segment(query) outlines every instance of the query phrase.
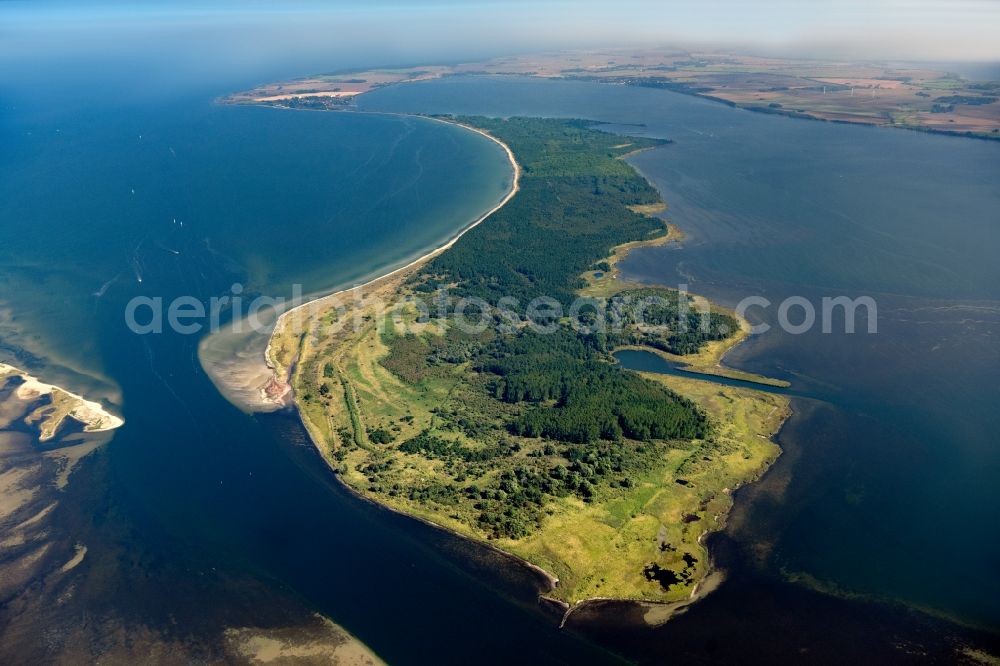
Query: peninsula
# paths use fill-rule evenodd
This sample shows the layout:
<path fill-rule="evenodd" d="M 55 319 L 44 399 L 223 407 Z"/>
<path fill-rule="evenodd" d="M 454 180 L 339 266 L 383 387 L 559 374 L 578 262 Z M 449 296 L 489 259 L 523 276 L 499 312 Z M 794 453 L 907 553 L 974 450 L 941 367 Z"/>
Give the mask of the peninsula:
<path fill-rule="evenodd" d="M 614 264 L 629 247 L 675 241 L 677 231 L 651 214 L 664 208 L 658 192 L 622 158 L 666 142 L 599 132 L 589 121 L 519 118 L 504 120 L 478 118 L 442 119 L 484 132 L 504 145 L 518 164 L 516 194 L 447 246 L 349 294 L 334 295 L 284 314 L 268 346 L 268 361 L 275 373 L 269 392 L 282 401 L 287 387 L 316 446 L 346 485 L 368 499 L 511 553 L 548 572 L 553 584 L 549 596 L 569 606 L 595 597 L 682 604 L 696 595 L 712 569 L 701 538 L 724 523 L 735 487 L 759 477 L 780 452 L 771 438 L 789 412 L 786 398 L 743 388 L 723 387 L 704 379 L 636 373 L 616 366 L 611 352 L 629 345 L 684 357 L 691 367 L 713 366 L 726 348 L 740 340 L 746 323 L 720 309 L 703 315 L 692 297 L 664 288 L 630 284 L 619 277 Z M 560 312 L 517 309 L 541 298 Z M 599 320 L 618 322 L 615 326 L 580 329 Z M 644 317 L 637 316 L 634 303 L 644 303 Z"/>

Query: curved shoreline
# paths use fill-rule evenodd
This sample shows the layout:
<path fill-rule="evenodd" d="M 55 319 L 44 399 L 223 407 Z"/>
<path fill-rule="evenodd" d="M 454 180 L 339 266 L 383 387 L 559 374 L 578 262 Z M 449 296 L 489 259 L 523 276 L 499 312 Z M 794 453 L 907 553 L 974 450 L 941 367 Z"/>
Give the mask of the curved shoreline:
<path fill-rule="evenodd" d="M 0 363 L 0 379 L 16 376 L 24 381 L 15 391 L 16 397 L 21 400 L 36 400 L 44 396 L 52 395 L 54 402 L 60 394 L 66 396 L 70 404 L 39 421 L 41 433 L 39 438 L 42 443 L 53 439 L 65 419 L 70 417 L 84 425 L 84 432 L 91 433 L 105 432 L 117 429 L 126 423 L 122 418 L 110 412 L 97 402 L 92 401 L 58 386 L 46 383 L 27 372 L 9 364 Z"/>
<path fill-rule="evenodd" d="M 305 430 L 314 444 L 314 450 L 320 457 L 340 487 L 344 489 L 353 497 L 370 505 L 410 520 L 414 520 L 429 527 L 443 531 L 449 535 L 490 551 L 527 568 L 547 581 L 550 586 L 548 592 L 555 588 L 560 581 L 557 576 L 540 566 L 486 541 L 475 539 L 454 529 L 419 515 L 408 513 L 389 504 L 383 503 L 364 494 L 344 481 L 334 467 L 324 455 L 320 447 L 317 443 L 301 411 L 296 408 L 296 413 Z M 567 603 L 560 600 L 552 599 L 554 603 L 563 604 Z M 540 594 L 540 598 L 547 598 L 544 594 Z"/>
<path fill-rule="evenodd" d="M 648 626 L 658 626 L 667 622 L 674 616 L 715 591 L 726 579 L 726 571 L 717 567 L 711 551 L 705 546 L 709 561 L 709 568 L 692 589 L 688 598 L 674 601 L 660 601 L 598 596 L 581 599 L 571 604 L 555 599 L 542 598 L 562 605 L 564 612 L 559 624 L 560 629 L 564 628 L 574 614 L 584 609 L 605 604 L 630 604 L 646 610 L 644 620 Z M 711 383 L 716 379 L 732 378 L 725 371 L 731 369 L 723 364 L 726 356 L 749 338 L 750 323 L 736 312 L 721 308 L 713 303 L 714 307 L 725 311 L 736 319 L 740 326 L 740 333 L 728 339 L 720 341 L 717 349 L 703 351 L 697 356 L 709 356 L 720 369 L 719 373 L 702 372 L 687 370 L 693 379 Z M 681 242 L 685 236 L 684 232 L 674 224 L 664 220 L 667 230 L 666 235 L 640 241 L 634 241 L 613 247 L 606 261 L 611 264 L 611 271 L 606 275 L 609 280 L 620 280 L 624 289 L 629 284 L 636 284 L 622 278 L 621 271 L 618 265 L 635 249 L 656 247 L 671 242 Z M 754 477 L 738 484 L 727 493 L 735 499 L 736 492 L 744 486 L 758 481 L 774 465 L 772 461 Z M 697 538 L 698 543 L 704 545 L 706 537 L 724 531 L 731 507 L 716 530 L 703 530 Z M 767 438 L 776 444 L 778 436 L 791 414 L 791 409 Z M 666 353 L 654 348 L 637 345 L 626 345 L 619 349 L 635 349 L 666 357 Z M 764 390 L 771 378 L 760 377 L 760 381 L 749 381 L 762 384 L 762 389 L 746 387 L 747 390 Z M 655 186 L 643 172 L 636 167 L 638 173 Z M 651 283 L 642 286 L 670 286 Z M 690 294 L 695 298 L 704 298 L 694 294 Z M 743 372 L 733 367 L 735 373 Z M 783 453 L 779 446 L 779 456 Z"/>
<path fill-rule="evenodd" d="M 437 247 L 405 265 L 373 278 L 362 284 L 318 297 L 293 307 L 281 314 L 276 322 L 265 351 L 265 363 L 274 373 L 273 380 L 285 387 L 276 397 L 263 395 L 267 387 L 262 388 L 262 397 L 274 402 L 278 409 L 291 405 L 324 464 L 331 471 L 336 482 L 353 497 L 378 508 L 406 518 L 411 519 L 488 550 L 525 567 L 545 580 L 549 585 L 549 591 L 558 585 L 559 577 L 538 565 L 490 543 L 471 538 L 467 535 L 424 517 L 405 512 L 390 505 L 382 503 L 363 494 L 341 479 L 335 468 L 325 456 L 307 420 L 292 397 L 291 376 L 292 368 L 285 368 L 272 357 L 272 341 L 290 316 L 294 316 L 309 307 L 319 307 L 325 302 L 355 291 L 367 288 L 421 266 L 449 249 L 467 233 L 482 223 L 508 203 L 517 194 L 522 170 L 509 146 L 484 130 L 459 122 L 444 118 L 424 115 L 374 112 L 383 115 L 389 115 L 422 118 L 460 127 L 485 137 L 499 145 L 504 151 L 512 168 L 513 173 L 510 190 L 494 207 L 460 230 L 444 244 Z M 560 605 L 565 602 L 552 600 Z"/>
<path fill-rule="evenodd" d="M 365 111 L 356 113 L 412 118 L 457 126 L 489 139 L 504 150 L 512 170 L 510 188 L 498 203 L 447 237 L 442 243 L 419 251 L 423 253 L 412 259 L 403 259 L 406 263 L 383 272 L 384 268 L 372 270 L 363 279 L 363 283 L 325 293 L 321 290 L 305 296 L 295 295 L 291 302 L 270 310 L 276 317 L 264 342 L 263 335 L 242 332 L 235 320 L 218 331 L 204 337 L 198 343 L 199 362 L 213 384 L 226 400 L 246 413 L 268 413 L 288 407 L 291 403 L 290 368 L 284 367 L 274 356 L 273 341 L 290 320 L 306 312 L 303 322 L 311 313 L 307 308 L 320 308 L 325 303 L 369 288 L 420 266 L 451 247 L 466 233 L 477 226 L 509 202 L 518 191 L 521 169 L 509 147 L 487 132 L 450 119 L 425 115 Z M 280 106 L 260 104 L 261 107 L 297 111 Z M 228 330 L 235 331 L 233 335 L 223 335 Z"/>
<path fill-rule="evenodd" d="M 415 269 L 452 247 L 466 233 L 483 222 L 509 202 L 518 193 L 521 170 L 510 147 L 484 130 L 448 119 L 416 115 L 424 118 L 457 125 L 490 139 L 503 148 L 514 170 L 514 177 L 510 191 L 498 204 L 461 230 L 445 243 L 410 262 L 349 289 L 340 290 L 292 307 L 278 317 L 264 353 L 264 361 L 271 372 L 271 379 L 261 388 L 260 399 L 269 403 L 272 409 L 259 411 L 271 411 L 290 406 L 294 408 L 315 449 L 342 487 L 346 488 L 352 496 L 473 543 L 525 567 L 544 578 L 550 588 L 538 590 L 539 600 L 554 603 L 563 610 L 559 626 L 564 626 L 574 612 L 593 604 L 610 601 L 635 604 L 646 609 L 651 619 L 646 622 L 659 624 L 668 620 L 672 615 L 710 593 L 724 578 L 724 573 L 712 565 L 686 599 L 667 602 L 624 598 L 592 597 L 570 603 L 546 596 L 560 583 L 557 576 L 526 558 L 420 515 L 411 513 L 368 496 L 349 485 L 336 472 L 338 467 L 325 454 L 313 425 L 294 399 L 292 384 L 307 322 L 332 300 L 349 293 L 371 288 L 382 283 L 384 288 L 392 287 L 391 278 L 403 279 L 408 271 Z M 616 263 L 634 248 L 660 244 L 667 240 L 677 240 L 674 234 L 679 231 L 670 224 L 665 235 L 640 241 L 634 241 L 612 248 L 611 254 Z M 292 318 L 304 312 L 305 319 L 293 323 L 293 328 L 287 339 L 300 341 L 292 350 L 286 341 L 284 351 L 287 355 L 279 360 L 275 345 L 276 338 L 284 333 Z M 715 350 L 719 360 L 742 341 L 744 336 L 735 336 Z M 698 538 L 699 544 L 710 531 L 706 530 Z M 741 330 L 747 324 L 741 320 Z M 711 381 L 711 376 L 705 376 L 704 380 Z M 416 114 L 389 114 L 407 116 Z M 774 432 L 768 437 L 773 440 Z"/>
<path fill-rule="evenodd" d="M 513 171 L 510 191 L 495 206 L 475 220 L 461 229 L 446 242 L 406 264 L 358 285 L 315 298 L 284 311 L 277 319 L 265 351 L 265 362 L 270 369 L 277 371 L 282 367 L 272 358 L 272 343 L 275 333 L 286 323 L 286 318 L 293 316 L 309 307 L 319 307 L 325 300 L 331 300 L 356 290 L 367 288 L 406 271 L 418 267 L 449 249 L 468 232 L 478 226 L 510 201 L 519 190 L 521 168 L 509 146 L 484 130 L 455 121 L 442 118 L 417 114 L 380 114 L 422 118 L 463 128 L 480 135 L 494 142 L 504 150 Z M 291 377 L 286 377 L 283 381 L 287 381 Z"/>
<path fill-rule="evenodd" d="M 644 610 L 643 617 L 647 626 L 659 626 L 716 590 L 726 578 L 726 571 L 717 567 L 710 551 L 706 548 L 710 566 L 702 578 L 693 588 L 687 598 L 671 601 L 660 601 L 636 598 L 595 596 L 568 602 L 548 595 L 559 585 L 560 578 L 542 566 L 486 540 L 480 539 L 421 515 L 415 514 L 368 496 L 342 479 L 334 463 L 326 456 L 317 436 L 313 434 L 312 424 L 294 401 L 291 405 L 319 455 L 336 480 L 351 496 L 371 505 L 430 527 L 497 554 L 514 563 L 520 564 L 546 581 L 549 586 L 547 590 L 539 590 L 537 599 L 540 604 L 546 603 L 559 608 L 557 627 L 562 630 L 576 612 L 606 603 L 632 605 Z M 610 256 L 619 261 L 635 249 L 663 244 L 664 236 L 641 241 L 633 241 L 613 248 Z M 723 348 L 713 351 L 720 361 L 744 341 L 746 336 L 737 336 L 721 342 Z M 726 493 L 732 497 L 742 487 L 760 479 L 772 465 L 773 461 L 752 477 L 740 482 Z M 707 536 L 724 530 L 728 511 L 718 528 L 702 531 L 697 538 L 698 543 L 703 545 Z M 726 378 L 725 374 L 692 373 L 692 378 L 710 383 L 716 378 Z M 789 411 L 767 438 L 777 445 L 777 436 L 789 416 Z M 747 330 L 750 324 L 737 314 L 742 330 Z M 651 348 L 643 348 L 651 352 L 658 351 Z M 620 277 L 615 270 L 614 279 Z M 380 278 L 367 284 L 377 283 Z M 670 240 L 679 240 L 671 235 Z M 746 390 L 760 390 L 747 387 Z"/>

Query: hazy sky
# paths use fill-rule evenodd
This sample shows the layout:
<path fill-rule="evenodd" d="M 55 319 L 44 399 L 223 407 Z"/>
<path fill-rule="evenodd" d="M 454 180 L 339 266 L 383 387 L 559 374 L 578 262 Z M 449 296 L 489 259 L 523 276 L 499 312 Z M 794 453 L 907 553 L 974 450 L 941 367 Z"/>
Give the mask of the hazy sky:
<path fill-rule="evenodd" d="M 0 39 L 16 39 L 42 29 L 82 40 L 96 27 L 116 26 L 132 34 L 155 27 L 196 28 L 222 20 L 234 26 L 246 25 L 273 29 L 271 46 L 301 50 L 336 41 L 386 52 L 386 61 L 445 51 L 461 57 L 478 53 L 600 44 L 631 45 L 728 42 L 763 50 L 821 55 L 938 60 L 1000 60 L 1000 0 L 768 0 L 755 2 L 732 0 L 619 0 L 615 1 L 547 0 L 326 1 L 294 0 L 287 2 L 235 1 L 118 1 L 0 0 Z M 299 26 L 294 38 L 280 27 Z M 266 50 L 268 44 L 257 41 L 257 46 Z"/>

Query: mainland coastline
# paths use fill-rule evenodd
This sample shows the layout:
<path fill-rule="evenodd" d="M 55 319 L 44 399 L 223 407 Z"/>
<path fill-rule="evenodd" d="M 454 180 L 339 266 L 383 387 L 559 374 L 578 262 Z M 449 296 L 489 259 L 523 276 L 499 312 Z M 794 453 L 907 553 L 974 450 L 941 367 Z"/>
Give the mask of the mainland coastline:
<path fill-rule="evenodd" d="M 572 80 L 669 90 L 752 112 L 826 122 L 888 127 L 989 140 L 1000 140 L 1000 82 L 969 81 L 954 73 L 931 68 L 920 64 L 826 61 L 751 56 L 737 52 L 701 51 L 651 48 L 545 52 L 453 64 L 345 71 L 265 84 L 222 98 L 225 103 L 269 105 L 301 109 L 346 109 L 362 94 L 387 86 L 467 75 L 522 76 L 535 78 Z"/>

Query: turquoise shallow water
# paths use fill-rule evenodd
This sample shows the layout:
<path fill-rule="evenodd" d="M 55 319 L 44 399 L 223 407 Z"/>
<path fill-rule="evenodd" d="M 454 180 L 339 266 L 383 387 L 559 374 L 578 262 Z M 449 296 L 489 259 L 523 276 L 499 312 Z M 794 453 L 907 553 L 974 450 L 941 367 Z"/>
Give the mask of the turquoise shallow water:
<path fill-rule="evenodd" d="M 501 198 L 509 188 L 510 172 L 499 146 L 461 129 L 415 118 L 365 114 L 280 113 L 270 109 L 223 107 L 200 99 L 184 105 L 66 117 L 39 122 L 30 110 L 9 110 L 3 126 L 5 150 L 0 183 L 0 215 L 4 221 L 0 254 L 7 283 L 1 299 L 18 313 L 18 329 L 38 339 L 22 341 L 27 349 L 62 358 L 71 366 L 99 375 L 94 332 L 86 320 L 104 298 L 126 295 L 153 295 L 180 282 L 195 295 L 226 293 L 236 280 L 247 295 L 288 296 L 297 282 L 305 293 L 350 284 L 380 267 L 392 266 L 443 241 Z M 59 308 L 52 308 L 51 293 L 59 293 Z"/>
<path fill-rule="evenodd" d="M 38 631 L 69 636 L 88 617 L 102 616 L 107 627 L 128 626 L 131 634 L 177 641 L 199 654 L 217 654 L 225 628 L 235 626 L 297 626 L 321 611 L 394 662 L 467 660 L 485 652 L 510 661 L 525 650 L 554 657 L 601 660 L 610 656 L 568 634 L 554 636 L 546 618 L 530 611 L 534 580 L 502 559 L 358 501 L 337 486 L 292 414 L 250 417 L 225 401 L 203 372 L 197 358 L 198 335 L 136 335 L 125 326 L 125 304 L 134 296 L 208 299 L 245 284 L 244 294 L 288 295 L 294 282 L 307 293 L 346 285 L 436 247 L 497 203 L 510 189 L 511 168 L 500 146 L 467 130 L 424 119 L 380 114 L 325 114 L 216 106 L 209 96 L 189 95 L 142 105 L 82 102 L 54 113 L 49 100 L 4 106 L 0 126 L 4 150 L 0 159 L 0 350 L 46 379 L 111 402 L 127 421 L 107 446 L 81 463 L 46 525 L 53 538 L 88 545 L 84 564 L 51 588 L 40 584 L 32 594 L 45 611 L 31 618 L 25 635 L 8 634 L 0 651 L 15 660 L 38 661 L 60 645 L 35 641 Z M 442 651 L 440 627 L 456 631 Z M 21 609 L 7 609 L 3 621 L 20 621 Z M 479 622 L 480 612 L 492 618 L 489 631 Z"/>

